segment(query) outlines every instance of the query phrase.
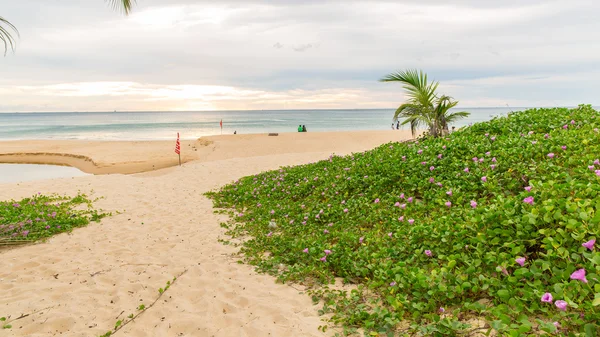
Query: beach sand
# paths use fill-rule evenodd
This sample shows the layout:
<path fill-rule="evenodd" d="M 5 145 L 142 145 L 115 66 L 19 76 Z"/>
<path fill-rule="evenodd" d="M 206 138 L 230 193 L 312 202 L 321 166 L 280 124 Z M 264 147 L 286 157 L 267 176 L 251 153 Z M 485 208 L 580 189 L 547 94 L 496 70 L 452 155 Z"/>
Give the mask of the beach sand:
<path fill-rule="evenodd" d="M 276 284 L 273 277 L 256 273 L 251 266 L 239 264 L 233 254 L 237 249 L 217 241 L 227 238 L 219 224 L 226 219 L 213 213 L 212 203 L 201 194 L 244 176 L 288 165 L 301 164 L 327 158 L 331 153 L 342 154 L 363 151 L 384 143 L 409 139 L 410 133 L 402 131 L 378 131 L 374 132 L 348 132 L 265 135 L 239 135 L 208 137 L 195 141 L 183 141 L 182 154 L 186 164 L 175 168 L 177 158 L 173 152 L 174 142 L 121 142 L 41 141 L 0 142 L 0 162 L 43 163 L 71 165 L 92 173 L 123 173 L 148 171 L 134 175 L 111 174 L 49 180 L 16 184 L 0 184 L 0 200 L 17 199 L 40 192 L 73 195 L 80 191 L 93 198 L 101 197 L 94 205 L 114 215 L 68 234 L 58 235 L 43 243 L 0 251 L 0 317 L 30 315 L 12 323 L 12 329 L 0 330 L 0 336 L 97 336 L 110 330 L 117 320 L 135 312 L 140 304 L 149 305 L 158 295 L 158 289 L 175 276 L 185 272 L 155 305 L 116 334 L 131 336 L 325 336 L 317 328 L 323 323 L 309 297 L 294 287 Z"/>

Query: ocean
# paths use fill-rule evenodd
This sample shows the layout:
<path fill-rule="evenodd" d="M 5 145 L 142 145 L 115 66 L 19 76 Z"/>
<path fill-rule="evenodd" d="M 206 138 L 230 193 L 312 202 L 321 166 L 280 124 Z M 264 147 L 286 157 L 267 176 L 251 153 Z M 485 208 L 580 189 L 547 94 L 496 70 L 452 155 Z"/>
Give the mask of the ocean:
<path fill-rule="evenodd" d="M 223 134 L 233 134 L 235 130 L 239 134 L 276 132 L 296 132 L 299 124 L 306 125 L 307 132 L 367 130 L 390 130 L 394 109 L 348 110 L 281 110 L 259 111 L 213 111 L 191 112 L 66 112 L 44 113 L 0 113 L 0 140 L 43 139 L 127 140 L 165 140 L 175 138 L 178 131 L 183 139 L 194 139 L 204 136 L 221 134 L 219 122 L 223 120 Z M 459 110 L 471 112 L 470 117 L 457 123 L 457 127 L 488 120 L 495 116 L 505 115 L 511 111 L 522 110 L 526 108 L 509 108 L 465 108 Z M 409 129 L 407 124 L 400 129 Z"/>

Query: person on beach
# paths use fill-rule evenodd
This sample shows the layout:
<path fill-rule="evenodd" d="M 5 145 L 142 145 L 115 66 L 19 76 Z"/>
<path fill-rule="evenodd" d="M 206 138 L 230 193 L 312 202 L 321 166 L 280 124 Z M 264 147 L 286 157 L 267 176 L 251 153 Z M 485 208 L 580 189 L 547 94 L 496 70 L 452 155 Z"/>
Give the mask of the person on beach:
<path fill-rule="evenodd" d="M 304 125 L 302 125 L 302 132 L 307 132 L 306 126 Z"/>
<path fill-rule="evenodd" d="M 237 131 L 234 131 L 234 135 L 237 134 Z"/>
<path fill-rule="evenodd" d="M 302 125 L 299 125 L 298 128 L 298 132 L 303 132 L 303 128 Z"/>
<path fill-rule="evenodd" d="M 452 130 L 451 133 L 454 133 L 455 131 L 455 126 L 452 126 Z"/>

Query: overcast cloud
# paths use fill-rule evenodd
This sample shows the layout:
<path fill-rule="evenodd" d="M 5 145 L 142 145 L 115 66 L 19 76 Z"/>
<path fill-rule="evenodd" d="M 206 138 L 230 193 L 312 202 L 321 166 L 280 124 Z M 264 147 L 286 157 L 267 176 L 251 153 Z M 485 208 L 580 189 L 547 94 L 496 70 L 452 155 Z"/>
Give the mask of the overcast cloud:
<path fill-rule="evenodd" d="M 600 22 L 596 17 L 600 10 L 600 0 L 529 1 L 525 0 L 457 0 L 453 1 L 381 0 L 350 1 L 186 0 L 140 0 L 129 17 L 114 11 L 102 0 L 0 0 L 0 14 L 18 27 L 21 35 L 15 52 L 0 59 L 0 112 L 29 111 L 192 110 L 237 109 L 352 108 L 393 108 L 403 101 L 401 85 L 376 81 L 387 73 L 408 68 L 424 69 L 433 79 L 441 81 L 441 91 L 458 99 L 463 107 L 490 106 L 540 106 L 600 104 Z"/>

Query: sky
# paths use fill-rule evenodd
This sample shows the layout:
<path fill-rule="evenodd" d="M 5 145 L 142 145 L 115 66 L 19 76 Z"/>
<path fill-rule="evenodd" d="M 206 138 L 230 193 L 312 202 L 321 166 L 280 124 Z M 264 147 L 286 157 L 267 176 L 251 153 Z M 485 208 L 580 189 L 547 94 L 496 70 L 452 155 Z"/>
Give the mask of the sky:
<path fill-rule="evenodd" d="M 582 103 L 600 105 L 600 39 L 599 0 L 397 0 L 219 0 L 139 0 L 129 16 L 114 9 L 105 0 L 0 0 L 0 15 L 18 27 L 20 35 L 15 51 L 0 57 L 0 112 L 67 111 L 158 111 L 386 108 L 396 108 L 405 98 L 400 84 L 378 82 L 388 73 L 406 69 L 421 69 L 440 83 L 439 92 L 457 98 L 460 107 L 503 107 L 572 106 Z"/>

